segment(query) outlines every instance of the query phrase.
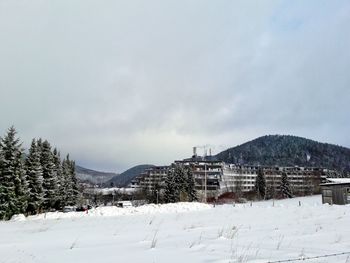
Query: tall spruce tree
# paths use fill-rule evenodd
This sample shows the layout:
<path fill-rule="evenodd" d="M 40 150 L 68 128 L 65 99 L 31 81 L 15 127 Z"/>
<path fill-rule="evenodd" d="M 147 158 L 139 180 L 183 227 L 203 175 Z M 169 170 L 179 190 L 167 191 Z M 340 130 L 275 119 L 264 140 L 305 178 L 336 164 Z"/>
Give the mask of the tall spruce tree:
<path fill-rule="evenodd" d="M 75 162 L 70 160 L 69 156 L 68 154 L 64 160 L 63 159 L 62 166 L 62 170 L 64 181 L 63 185 L 64 191 L 64 196 L 63 200 L 65 205 L 75 205 L 77 201 L 78 194 L 78 190 L 76 177 L 75 172 Z"/>
<path fill-rule="evenodd" d="M 165 182 L 164 201 L 167 203 L 174 203 L 176 202 L 175 191 L 174 172 L 174 168 L 172 166 L 168 171 L 167 176 Z"/>
<path fill-rule="evenodd" d="M 266 182 L 262 167 L 261 169 L 258 169 L 255 185 L 255 189 L 258 197 L 260 199 L 264 199 L 266 194 Z"/>
<path fill-rule="evenodd" d="M 188 201 L 188 198 L 186 190 L 186 184 L 185 171 L 183 166 L 181 165 L 175 165 L 174 173 L 175 193 L 176 202 L 183 201 Z"/>
<path fill-rule="evenodd" d="M 14 127 L 10 127 L 5 137 L 1 140 L 0 175 L 0 218 L 5 219 L 9 219 L 13 215 L 19 213 L 24 213 L 27 207 L 27 200 L 28 196 L 25 172 L 23 164 L 23 152 L 20 141 L 16 136 L 17 133 Z"/>
<path fill-rule="evenodd" d="M 195 184 L 192 171 L 190 167 L 185 167 L 180 164 L 176 164 L 170 169 L 169 169 L 167 177 L 165 182 L 165 186 L 164 201 L 168 203 L 170 202 L 189 201 L 198 201 L 197 194 L 195 188 Z"/>
<path fill-rule="evenodd" d="M 41 153 L 43 149 L 43 143 L 41 138 L 40 137 L 37 141 L 37 149 L 40 154 L 41 154 Z"/>
<path fill-rule="evenodd" d="M 283 171 L 281 178 L 281 184 L 280 186 L 281 196 L 285 198 L 292 198 L 293 196 L 290 187 L 289 181 L 286 173 L 284 172 Z"/>
<path fill-rule="evenodd" d="M 24 213 L 27 211 L 28 201 L 28 186 L 25 169 L 23 149 L 19 149 L 21 150 L 17 151 L 17 156 L 15 164 L 16 169 L 15 178 L 15 190 L 17 198 L 17 206 L 19 209 L 20 213 Z"/>
<path fill-rule="evenodd" d="M 56 197 L 55 208 L 58 209 L 63 208 L 65 205 L 65 180 L 62 167 L 60 153 L 55 147 L 53 151 L 54 172 L 54 173 L 57 180 L 57 193 Z"/>
<path fill-rule="evenodd" d="M 76 167 L 75 161 L 71 160 L 70 165 L 71 163 L 71 177 L 73 190 L 74 198 L 75 205 L 79 197 L 80 193 L 78 185 L 78 181 L 76 175 L 76 171 L 75 167 Z"/>
<path fill-rule="evenodd" d="M 188 201 L 192 202 L 194 201 L 198 201 L 197 192 L 195 188 L 195 181 L 193 175 L 192 169 L 188 167 L 185 169 L 186 177 L 186 188 L 188 197 Z"/>
<path fill-rule="evenodd" d="M 2 139 L 0 139 L 0 220 L 5 220 L 11 218 L 11 216 L 17 212 L 15 189 L 13 180 L 12 175 L 12 173 L 9 173 L 7 168 L 6 167 L 8 164 L 8 160 L 5 160 L 5 158 L 2 143 Z"/>
<path fill-rule="evenodd" d="M 44 207 L 47 211 L 48 210 L 54 207 L 57 199 L 57 178 L 55 172 L 55 166 L 52 152 L 51 151 L 51 147 L 50 143 L 46 140 L 42 143 L 41 150 L 41 163 L 43 171 L 43 176 L 44 182 L 43 180 L 44 198 Z M 40 147 L 40 144 L 37 146 Z"/>
<path fill-rule="evenodd" d="M 44 200 L 43 183 L 43 172 L 42 167 L 40 161 L 40 152 L 35 139 L 33 139 L 29 151 L 29 153 L 26 159 L 26 171 L 28 186 L 28 207 L 27 209 L 28 213 L 33 214 L 40 212 Z"/>

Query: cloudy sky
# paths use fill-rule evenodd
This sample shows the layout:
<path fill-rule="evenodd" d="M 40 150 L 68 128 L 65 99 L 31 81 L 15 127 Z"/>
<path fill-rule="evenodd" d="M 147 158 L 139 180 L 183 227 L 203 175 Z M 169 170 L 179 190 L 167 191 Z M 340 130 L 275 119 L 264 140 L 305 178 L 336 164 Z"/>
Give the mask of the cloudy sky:
<path fill-rule="evenodd" d="M 80 0 L 0 0 L 0 135 L 10 126 L 14 124 L 27 147 L 32 137 L 42 137 L 48 139 L 64 153 L 69 152 L 80 165 L 96 169 L 119 172 L 133 165 L 142 163 L 167 164 L 174 160 L 190 156 L 193 145 L 211 145 L 214 153 L 266 134 L 291 134 L 350 147 L 350 1 L 333 1 L 295 1 L 169 0 L 98 1 Z"/>

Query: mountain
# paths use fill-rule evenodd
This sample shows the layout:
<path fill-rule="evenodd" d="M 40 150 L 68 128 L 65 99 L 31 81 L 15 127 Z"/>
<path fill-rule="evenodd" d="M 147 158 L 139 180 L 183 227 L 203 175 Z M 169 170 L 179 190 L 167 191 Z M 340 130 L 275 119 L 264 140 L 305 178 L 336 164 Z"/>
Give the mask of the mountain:
<path fill-rule="evenodd" d="M 93 184 L 97 184 L 101 185 L 115 176 L 119 175 L 115 173 L 106 172 L 102 172 L 89 169 L 76 165 L 76 175 L 78 180 L 82 182 L 85 182 Z"/>
<path fill-rule="evenodd" d="M 321 167 L 338 170 L 339 171 L 350 171 L 350 149 L 348 148 L 326 143 L 322 143 L 305 138 L 287 135 L 267 135 L 256 139 L 235 147 L 226 150 L 216 155 L 219 160 L 231 163 L 236 163 L 252 165 L 268 165 L 291 166 Z"/>
<path fill-rule="evenodd" d="M 146 169 L 154 166 L 155 165 L 144 164 L 142 165 L 138 165 L 131 168 L 120 174 L 115 176 L 109 180 L 103 185 L 107 186 L 111 186 L 111 184 L 118 187 L 124 187 L 128 185 L 133 179 L 139 175 Z"/>

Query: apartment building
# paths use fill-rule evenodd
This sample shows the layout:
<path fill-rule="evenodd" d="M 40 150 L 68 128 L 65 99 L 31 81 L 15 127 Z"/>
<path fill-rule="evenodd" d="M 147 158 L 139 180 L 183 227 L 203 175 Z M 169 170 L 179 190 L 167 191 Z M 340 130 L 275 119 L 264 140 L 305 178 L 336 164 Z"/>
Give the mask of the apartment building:
<path fill-rule="evenodd" d="M 199 197 L 204 196 L 205 192 L 207 193 L 207 197 L 213 197 L 217 196 L 220 190 L 220 183 L 223 178 L 223 162 L 218 161 L 210 156 L 204 157 L 196 156 L 196 155 L 191 158 L 186 159 L 182 160 L 178 160 L 173 163 L 176 165 L 183 165 L 184 167 L 188 167 L 192 170 L 195 183 L 195 187 L 199 195 Z"/>
<path fill-rule="evenodd" d="M 320 192 L 320 184 L 325 182 L 326 178 L 333 177 L 340 177 L 338 172 L 326 169 L 314 167 L 300 167 L 296 166 L 292 167 L 268 166 L 229 164 L 219 161 L 214 156 L 198 156 L 196 153 L 196 148 L 194 148 L 193 157 L 175 161 L 171 166 L 157 166 L 149 168 L 132 181 L 130 187 L 135 188 L 139 188 L 153 190 L 155 186 L 161 189 L 165 187 L 165 182 L 169 169 L 174 165 L 181 165 L 185 167 L 189 167 L 193 172 L 193 176 L 195 181 L 195 187 L 200 198 L 205 196 L 209 197 L 217 197 L 222 194 L 228 192 L 247 192 L 254 191 L 256 178 L 259 170 L 264 173 L 267 189 L 277 194 L 280 189 L 282 174 L 286 174 L 289 181 L 292 192 L 297 195 L 311 194 Z"/>
<path fill-rule="evenodd" d="M 170 167 L 171 166 L 155 166 L 147 169 L 142 173 L 134 179 L 130 183 L 129 187 L 138 189 L 142 189 L 153 190 L 155 186 L 159 187 L 160 188 L 164 188 L 164 185 L 168 171 Z"/>
<path fill-rule="evenodd" d="M 329 177 L 335 177 L 339 174 L 334 171 L 326 169 L 314 167 L 300 167 L 296 166 L 292 167 L 268 166 L 254 166 L 230 164 L 224 164 L 223 171 L 223 179 L 220 183 L 220 188 L 222 192 L 234 192 L 238 191 L 247 192 L 254 190 L 255 182 L 258 171 L 261 170 L 265 177 L 267 187 L 271 188 L 275 191 L 279 191 L 282 174 L 285 173 L 289 181 L 292 192 L 296 194 L 319 193 L 320 189 L 319 185 Z"/>

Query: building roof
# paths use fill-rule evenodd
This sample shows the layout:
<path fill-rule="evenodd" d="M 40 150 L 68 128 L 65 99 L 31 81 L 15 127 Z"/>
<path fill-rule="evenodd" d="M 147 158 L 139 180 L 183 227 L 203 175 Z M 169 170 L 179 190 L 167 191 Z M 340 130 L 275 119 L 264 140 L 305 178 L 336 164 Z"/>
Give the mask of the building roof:
<path fill-rule="evenodd" d="M 217 156 L 201 156 L 195 155 L 190 158 L 188 158 L 181 160 L 176 160 L 175 163 L 195 162 L 200 162 L 213 163 L 213 162 L 217 163 L 221 162 L 219 163 L 223 162 L 219 160 L 215 157 Z"/>
<path fill-rule="evenodd" d="M 326 178 L 327 182 L 322 184 L 320 184 L 320 186 L 324 186 L 339 185 L 350 185 L 350 178 Z"/>
<path fill-rule="evenodd" d="M 350 183 L 350 178 L 327 178 L 327 182 L 328 181 L 331 183 Z"/>

